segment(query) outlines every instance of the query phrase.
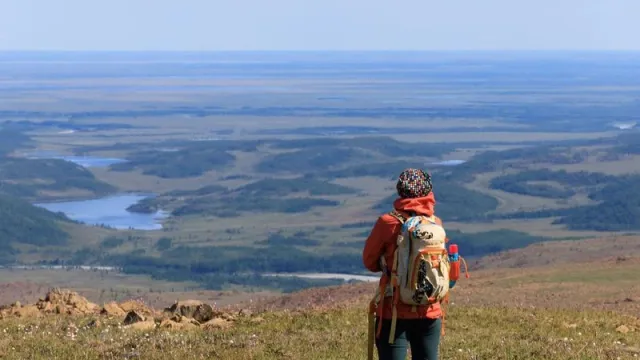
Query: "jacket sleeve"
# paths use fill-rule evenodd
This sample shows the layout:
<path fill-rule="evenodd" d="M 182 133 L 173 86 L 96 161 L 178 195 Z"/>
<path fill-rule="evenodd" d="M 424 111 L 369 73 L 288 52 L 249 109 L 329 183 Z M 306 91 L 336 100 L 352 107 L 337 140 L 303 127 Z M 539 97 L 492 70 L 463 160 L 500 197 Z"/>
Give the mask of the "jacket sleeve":
<path fill-rule="evenodd" d="M 382 271 L 380 264 L 380 258 L 384 255 L 386 244 L 391 237 L 393 236 L 395 228 L 392 222 L 390 222 L 383 217 L 380 217 L 375 224 L 366 240 L 363 252 L 363 265 L 369 270 L 373 272 L 378 272 Z"/>

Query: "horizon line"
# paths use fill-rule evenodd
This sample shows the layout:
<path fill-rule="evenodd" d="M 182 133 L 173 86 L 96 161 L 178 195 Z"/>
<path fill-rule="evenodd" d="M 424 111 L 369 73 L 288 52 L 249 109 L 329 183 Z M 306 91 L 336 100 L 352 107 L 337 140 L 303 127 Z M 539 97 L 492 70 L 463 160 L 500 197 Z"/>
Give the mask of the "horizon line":
<path fill-rule="evenodd" d="M 271 50 L 267 49 L 239 50 L 174 50 L 134 50 L 100 49 L 79 50 L 77 49 L 0 49 L 0 53 L 103 53 L 107 52 L 114 53 L 326 53 L 330 52 L 337 53 L 433 53 L 437 52 L 444 53 L 497 52 L 523 53 L 528 52 L 550 53 L 569 52 L 622 52 L 631 53 L 640 52 L 640 49 L 404 49 L 365 49 L 355 50 L 333 49 L 303 49 L 293 50 L 275 49 Z"/>

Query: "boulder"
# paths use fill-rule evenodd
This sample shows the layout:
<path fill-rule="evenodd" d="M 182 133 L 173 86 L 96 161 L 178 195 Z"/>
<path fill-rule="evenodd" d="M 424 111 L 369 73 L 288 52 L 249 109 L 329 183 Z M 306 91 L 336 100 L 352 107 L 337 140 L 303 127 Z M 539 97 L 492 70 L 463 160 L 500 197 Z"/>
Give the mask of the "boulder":
<path fill-rule="evenodd" d="M 131 311 L 127 313 L 125 318 L 123 322 L 124 325 L 129 325 L 140 322 L 144 322 L 147 321 L 146 316 L 136 311 Z"/>
<path fill-rule="evenodd" d="M 124 316 L 128 313 L 120 307 L 116 302 L 108 302 L 110 303 L 105 303 L 100 313 L 103 315 L 115 317 L 120 317 Z"/>
<path fill-rule="evenodd" d="M 41 314 L 39 309 L 34 305 L 25 305 L 27 306 L 16 307 L 12 309 L 12 313 L 14 316 L 26 318 L 32 318 L 39 317 Z"/>
<path fill-rule="evenodd" d="M 188 300 L 184 301 L 179 301 L 175 303 L 170 307 L 165 309 L 165 312 L 174 315 L 178 315 L 196 320 L 197 322 L 201 324 L 205 323 L 214 318 L 214 312 L 213 308 L 209 305 L 201 301 L 195 300 Z"/>

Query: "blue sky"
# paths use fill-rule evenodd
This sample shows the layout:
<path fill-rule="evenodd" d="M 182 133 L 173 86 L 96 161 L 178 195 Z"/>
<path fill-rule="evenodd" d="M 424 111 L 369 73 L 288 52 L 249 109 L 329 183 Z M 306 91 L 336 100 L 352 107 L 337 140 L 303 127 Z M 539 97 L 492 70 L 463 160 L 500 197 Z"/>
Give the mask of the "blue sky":
<path fill-rule="evenodd" d="M 0 0 L 0 50 L 531 50 L 640 50 L 640 0 L 321 0 Z"/>

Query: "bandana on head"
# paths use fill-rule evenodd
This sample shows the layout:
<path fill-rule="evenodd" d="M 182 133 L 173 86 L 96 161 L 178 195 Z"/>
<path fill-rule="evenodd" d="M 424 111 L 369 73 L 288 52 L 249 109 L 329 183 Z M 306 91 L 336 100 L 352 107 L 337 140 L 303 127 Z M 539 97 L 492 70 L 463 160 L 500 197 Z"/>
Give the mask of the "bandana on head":
<path fill-rule="evenodd" d="M 396 187 L 398 194 L 401 198 L 417 198 L 426 196 L 431 192 L 432 188 L 431 178 L 429 174 L 420 169 L 415 169 L 411 168 L 404 170 L 400 175 Z"/>

